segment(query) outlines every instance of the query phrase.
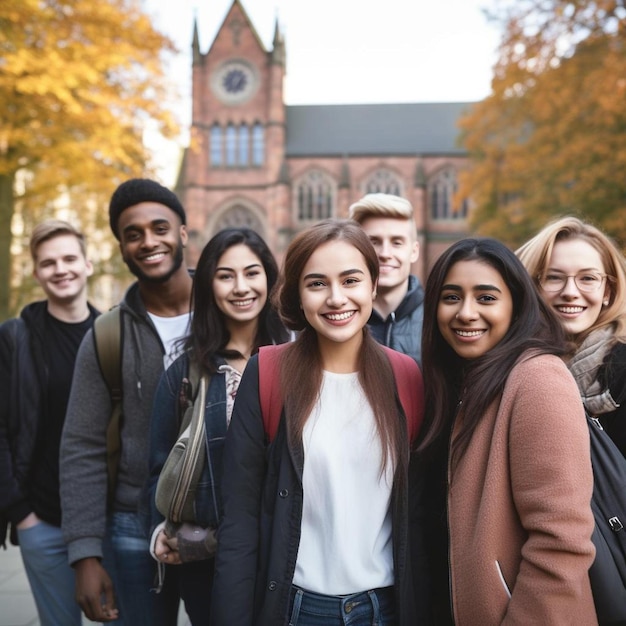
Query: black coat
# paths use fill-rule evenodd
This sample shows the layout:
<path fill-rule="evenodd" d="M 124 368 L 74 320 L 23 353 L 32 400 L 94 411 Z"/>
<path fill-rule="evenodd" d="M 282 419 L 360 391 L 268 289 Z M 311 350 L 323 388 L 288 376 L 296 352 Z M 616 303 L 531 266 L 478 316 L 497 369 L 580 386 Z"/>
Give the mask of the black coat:
<path fill-rule="evenodd" d="M 218 532 L 218 546 L 212 604 L 212 626 L 279 626 L 288 624 L 289 597 L 298 553 L 303 503 L 302 473 L 303 469 L 303 450 L 301 446 L 294 450 L 288 446 L 284 419 L 280 424 L 275 438 L 267 447 L 259 401 L 257 356 L 248 362 L 238 391 L 237 400 L 225 443 L 223 484 L 224 516 Z M 415 624 L 410 573 L 408 537 L 408 501 L 406 489 L 399 490 L 396 477 L 392 492 L 392 528 L 397 616 L 399 626 L 411 626 Z"/>
<path fill-rule="evenodd" d="M 48 385 L 48 366 L 44 359 L 44 339 L 42 334 L 46 324 L 47 301 L 38 301 L 25 306 L 19 318 L 8 320 L 0 326 L 0 544 L 4 545 L 8 521 L 12 524 L 11 542 L 16 543 L 15 526 L 33 510 L 26 496 L 26 484 L 29 476 L 39 425 L 45 417 L 46 405 L 45 391 Z M 97 314 L 97 310 L 90 306 L 91 314 Z"/>

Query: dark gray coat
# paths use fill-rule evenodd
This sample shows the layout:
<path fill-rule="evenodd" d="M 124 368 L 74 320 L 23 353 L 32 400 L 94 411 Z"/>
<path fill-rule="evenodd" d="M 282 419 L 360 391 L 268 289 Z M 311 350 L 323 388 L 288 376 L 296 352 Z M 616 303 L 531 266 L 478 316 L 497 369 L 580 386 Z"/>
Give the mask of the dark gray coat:
<path fill-rule="evenodd" d="M 279 626 L 288 624 L 289 597 L 299 547 L 303 500 L 302 476 L 304 459 L 302 446 L 295 450 L 288 446 L 284 419 L 280 424 L 275 438 L 266 448 L 266 438 L 259 401 L 258 360 L 255 355 L 248 363 L 239 388 L 233 418 L 227 434 L 224 455 L 224 477 L 222 487 L 224 514 L 218 533 L 218 547 L 212 605 L 212 626 Z M 395 479 L 392 495 L 392 529 L 398 622 L 400 626 L 415 625 L 408 558 L 408 507 L 406 489 L 400 490 Z"/>

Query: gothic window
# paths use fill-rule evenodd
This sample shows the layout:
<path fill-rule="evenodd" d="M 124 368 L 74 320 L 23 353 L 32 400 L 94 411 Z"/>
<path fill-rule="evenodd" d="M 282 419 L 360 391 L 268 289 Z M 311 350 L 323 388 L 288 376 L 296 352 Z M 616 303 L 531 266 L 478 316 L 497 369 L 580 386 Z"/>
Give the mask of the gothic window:
<path fill-rule="evenodd" d="M 254 166 L 261 166 L 264 161 L 264 130 L 262 124 L 258 123 L 255 123 L 252 130 L 252 162 Z"/>
<path fill-rule="evenodd" d="M 437 220 L 456 220 L 465 219 L 467 215 L 468 202 L 465 199 L 457 211 L 454 205 L 454 196 L 457 191 L 458 187 L 456 172 L 453 168 L 446 168 L 437 174 L 429 181 L 428 188 L 428 195 L 430 206 L 430 214 L 432 219 Z"/>
<path fill-rule="evenodd" d="M 403 187 L 401 181 L 396 174 L 386 169 L 379 169 L 374 172 L 367 180 L 365 184 L 365 193 L 384 193 L 402 196 Z"/>
<path fill-rule="evenodd" d="M 250 136 L 249 127 L 244 123 L 239 126 L 238 141 L 238 164 L 241 166 L 248 166 L 249 164 Z"/>
<path fill-rule="evenodd" d="M 234 167 L 237 163 L 237 132 L 235 126 L 231 124 L 229 124 L 226 129 L 225 139 L 226 157 L 226 165 L 229 167 Z"/>
<path fill-rule="evenodd" d="M 335 184 L 328 176 L 318 171 L 314 171 L 307 174 L 297 185 L 297 211 L 298 221 L 303 222 L 314 222 L 332 217 L 334 213 Z"/>
<path fill-rule="evenodd" d="M 264 237 L 264 231 L 263 226 L 258 216 L 249 208 L 242 204 L 235 204 L 222 214 L 215 225 L 215 232 L 230 227 L 249 227 Z"/>
<path fill-rule="evenodd" d="M 210 129 L 210 162 L 212 166 L 221 166 L 223 163 L 223 158 L 222 153 L 223 145 L 222 130 L 220 126 L 216 124 Z"/>

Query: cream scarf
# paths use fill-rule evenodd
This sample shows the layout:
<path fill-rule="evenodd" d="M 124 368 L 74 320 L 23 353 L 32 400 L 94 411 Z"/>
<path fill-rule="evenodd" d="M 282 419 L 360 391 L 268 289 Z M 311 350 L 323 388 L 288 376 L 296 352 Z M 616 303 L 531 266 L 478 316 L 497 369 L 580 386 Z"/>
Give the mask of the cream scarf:
<path fill-rule="evenodd" d="M 619 406 L 612 397 L 608 388 L 603 386 L 597 378 L 606 356 L 614 345 L 614 327 L 610 325 L 594 331 L 587 336 L 567 366 L 576 380 L 585 407 L 590 416 L 595 416 L 614 411 Z"/>

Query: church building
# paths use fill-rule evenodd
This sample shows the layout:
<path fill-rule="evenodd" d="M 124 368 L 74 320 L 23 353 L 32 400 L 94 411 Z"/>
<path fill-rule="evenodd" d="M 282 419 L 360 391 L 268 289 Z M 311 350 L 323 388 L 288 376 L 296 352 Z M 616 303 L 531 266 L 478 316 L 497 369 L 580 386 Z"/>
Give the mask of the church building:
<path fill-rule="evenodd" d="M 262 235 L 280 260 L 293 235 L 310 224 L 329 217 L 347 217 L 350 204 L 369 192 L 386 192 L 406 197 L 414 206 L 421 249 L 420 258 L 414 270 L 422 279 L 438 255 L 451 243 L 467 234 L 467 202 L 454 205 L 458 173 L 467 161 L 466 154 L 457 143 L 458 130 L 456 122 L 469 103 L 362 104 L 289 106 L 284 103 L 283 88 L 286 71 L 286 45 L 277 20 L 271 50 L 266 50 L 240 0 L 234 0 L 208 52 L 200 51 L 197 22 L 193 25 L 192 122 L 190 145 L 184 153 L 175 189 L 186 208 L 193 257 L 216 231 L 227 226 L 250 226 Z"/>

